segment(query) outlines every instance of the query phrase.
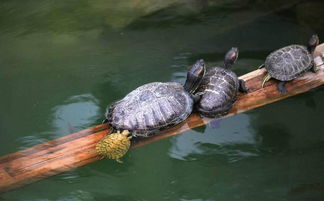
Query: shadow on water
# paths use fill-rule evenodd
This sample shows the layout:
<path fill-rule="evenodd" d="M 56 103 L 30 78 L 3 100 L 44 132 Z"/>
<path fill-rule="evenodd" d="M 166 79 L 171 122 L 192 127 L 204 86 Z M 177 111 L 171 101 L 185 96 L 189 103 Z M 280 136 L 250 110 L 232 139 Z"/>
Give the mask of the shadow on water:
<path fill-rule="evenodd" d="M 269 124 L 262 125 L 258 125 L 258 128 L 255 129 L 257 134 L 258 142 L 260 146 L 258 150 L 264 154 L 280 154 L 280 153 L 288 150 L 289 148 L 289 140 L 291 136 L 290 137 L 289 130 L 282 124 L 277 124 L 267 123 Z"/>
<path fill-rule="evenodd" d="M 310 200 L 322 200 L 322 199 L 324 196 L 324 184 L 323 182 L 321 183 L 312 183 L 302 184 L 298 185 L 291 189 L 288 196 L 289 198 L 289 200 L 299 201 Z"/>
<path fill-rule="evenodd" d="M 94 196 L 94 200 L 106 200 L 123 201 L 127 200 L 132 201 L 138 201 L 138 199 L 134 198 L 131 197 L 133 196 L 121 195 L 123 194 L 119 195 L 111 195 L 107 194 L 100 192 L 102 193 L 99 193 L 95 195 Z"/>
<path fill-rule="evenodd" d="M 307 108 L 311 108 L 314 111 L 318 110 L 319 107 L 320 109 L 319 103 L 318 105 L 318 100 L 316 100 L 316 93 L 313 93 L 316 91 L 317 93 L 324 94 L 324 88 L 322 87 L 314 89 L 313 89 L 309 91 L 309 93 L 302 94 L 298 96 L 296 96 L 296 101 L 304 103 L 304 104 Z"/>
<path fill-rule="evenodd" d="M 192 130 L 199 133 L 205 133 L 207 126 L 206 125 L 202 125 L 202 126 L 194 128 Z"/>
<path fill-rule="evenodd" d="M 265 178 L 273 174 L 272 180 L 278 180 L 282 184 L 278 184 L 282 189 L 286 189 L 284 194 L 286 200 L 320 200 L 324 197 L 323 180 L 323 176 L 322 169 L 324 166 L 322 159 L 324 151 L 323 147 L 324 139 L 322 134 L 321 121 L 323 115 L 320 111 L 323 106 L 321 99 L 323 97 L 322 88 L 315 91 L 309 92 L 277 103 L 271 104 L 262 108 L 249 112 L 252 120 L 250 127 L 256 134 L 256 138 L 258 139 L 257 148 L 260 159 L 265 166 L 264 173 L 268 172 L 268 176 L 264 175 Z M 268 163 L 271 161 L 276 161 L 279 163 Z M 272 173 L 272 171 L 278 171 L 278 174 Z M 313 119 L 310 121 L 307 119 Z"/>

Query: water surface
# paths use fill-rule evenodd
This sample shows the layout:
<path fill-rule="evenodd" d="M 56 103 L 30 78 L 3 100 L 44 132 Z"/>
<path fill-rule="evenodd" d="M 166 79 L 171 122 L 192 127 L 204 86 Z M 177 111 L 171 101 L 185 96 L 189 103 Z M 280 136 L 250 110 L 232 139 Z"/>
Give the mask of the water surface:
<path fill-rule="evenodd" d="M 198 59 L 203 58 L 209 66 L 222 64 L 225 52 L 233 46 L 240 47 L 240 58 L 233 69 L 239 76 L 254 70 L 272 50 L 293 43 L 305 44 L 312 33 L 317 33 L 324 41 L 323 3 L 319 1 L 274 1 L 270 2 L 250 1 L 164 1 L 157 2 L 145 1 L 121 1 L 117 3 L 113 1 L 37 1 L 5 0 L 0 3 L 0 136 L 1 142 L 0 155 L 11 153 L 100 123 L 107 106 L 142 84 L 155 81 L 173 81 L 184 82 L 187 69 Z M 0 200 L 17 201 L 116 200 L 120 201 L 169 200 L 193 201 L 216 200 L 324 200 L 324 131 L 323 126 L 324 112 L 324 92 L 322 87 L 306 93 L 235 116 L 218 121 L 206 126 L 130 151 L 124 158 L 124 164 L 119 164 L 114 161 L 102 160 L 1 195 Z"/>

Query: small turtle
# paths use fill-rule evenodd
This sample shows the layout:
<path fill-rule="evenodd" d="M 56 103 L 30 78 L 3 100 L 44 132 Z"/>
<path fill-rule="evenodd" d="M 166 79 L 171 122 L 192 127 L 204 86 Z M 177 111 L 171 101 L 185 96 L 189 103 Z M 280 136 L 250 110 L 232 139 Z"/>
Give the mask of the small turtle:
<path fill-rule="evenodd" d="M 287 93 L 285 86 L 286 81 L 292 80 L 300 76 L 305 72 L 313 68 L 314 72 L 318 71 L 314 64 L 312 55 L 316 47 L 319 43 L 319 39 L 317 35 L 313 35 L 309 41 L 307 47 L 300 45 L 292 45 L 284 47 L 273 52 L 267 56 L 265 63 L 260 66 L 259 68 L 265 67 L 267 71 L 267 75 L 263 78 L 262 87 L 264 87 L 265 83 L 272 78 L 274 78 L 280 81 L 277 87 L 279 92 L 283 94 Z"/>
<path fill-rule="evenodd" d="M 238 57 L 238 48 L 231 48 L 225 56 L 224 62 L 224 66 L 220 67 L 214 67 L 207 70 L 206 74 L 203 79 L 201 84 L 198 89 L 196 94 L 202 96 L 196 106 L 197 111 L 204 116 L 210 117 L 214 118 L 226 114 L 231 108 L 236 99 L 237 92 L 240 91 L 246 93 L 249 91 L 245 86 L 245 82 L 239 79 L 235 73 L 229 69 L 231 65 L 235 63 L 235 62 Z"/>
<path fill-rule="evenodd" d="M 96 152 L 104 158 L 113 159 L 114 159 L 118 162 L 121 162 L 120 158 L 126 154 L 130 147 L 130 140 L 132 136 L 127 136 L 129 135 L 129 131 L 125 130 L 121 133 L 119 132 L 110 134 L 105 137 L 100 141 L 96 144 L 96 149 L 95 147 Z"/>
<path fill-rule="evenodd" d="M 155 82 L 146 84 L 139 87 L 131 92 L 122 99 L 111 105 L 107 111 L 105 121 L 115 130 L 129 131 L 131 136 L 148 137 L 163 129 L 179 123 L 185 120 L 192 113 L 195 98 L 193 95 L 200 84 L 205 72 L 204 60 L 198 60 L 189 70 L 187 73 L 187 78 L 184 86 L 176 82 Z M 113 138 L 107 137 L 106 140 L 113 140 L 116 142 L 106 143 L 102 143 L 100 150 L 106 150 L 111 153 L 102 154 L 104 152 L 98 152 L 104 156 L 113 155 L 117 155 L 112 149 L 104 148 L 104 146 L 111 144 L 120 144 L 127 138 Z M 127 146 L 115 146 L 118 150 L 122 147 L 126 147 Z"/>

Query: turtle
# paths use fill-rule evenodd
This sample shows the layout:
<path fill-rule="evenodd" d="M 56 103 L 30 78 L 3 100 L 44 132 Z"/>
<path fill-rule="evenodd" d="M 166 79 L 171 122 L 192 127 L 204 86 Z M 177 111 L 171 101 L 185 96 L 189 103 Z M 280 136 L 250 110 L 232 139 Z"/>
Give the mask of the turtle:
<path fill-rule="evenodd" d="M 126 154 L 129 149 L 131 144 L 130 140 L 133 136 L 128 136 L 130 131 L 126 130 L 125 129 L 122 133 L 119 131 L 116 132 L 106 136 L 96 144 L 95 151 L 104 158 L 113 159 L 114 159 L 118 162 L 123 162 L 119 159 Z"/>
<path fill-rule="evenodd" d="M 201 83 L 196 93 L 198 95 L 200 95 L 200 99 L 196 104 L 195 108 L 201 115 L 212 118 L 218 117 L 223 115 L 227 113 L 231 108 L 233 104 L 236 100 L 237 93 L 238 91 L 246 93 L 248 92 L 248 89 L 246 88 L 244 80 L 239 79 L 235 73 L 229 69 L 231 65 L 233 65 L 237 59 L 239 51 L 237 47 L 232 47 L 226 54 L 224 60 L 224 65 L 219 67 L 213 67 L 207 70 L 206 74 L 203 78 Z"/>
<path fill-rule="evenodd" d="M 184 86 L 177 82 L 152 82 L 141 86 L 132 91 L 120 100 L 114 103 L 107 109 L 105 122 L 106 122 L 111 126 L 113 131 L 128 131 L 130 136 L 139 137 L 148 137 L 166 128 L 177 124 L 183 121 L 192 113 L 194 102 L 198 99 L 194 94 L 194 93 L 200 84 L 206 70 L 204 62 L 202 59 L 196 62 L 188 71 L 186 80 Z M 108 143 L 100 143 L 105 146 L 112 144 L 120 145 L 122 146 L 116 146 L 116 149 L 122 149 L 127 151 L 123 143 L 126 138 L 108 138 L 105 138 L 116 142 Z M 100 150 L 107 150 L 108 153 L 104 154 L 99 152 L 102 156 L 114 155 L 107 158 L 115 158 L 120 155 L 113 150 L 106 148 L 100 146 Z"/>
<path fill-rule="evenodd" d="M 260 66 L 259 68 L 265 67 L 267 73 L 262 82 L 262 87 L 264 87 L 265 83 L 272 78 L 279 80 L 279 84 L 277 86 L 278 91 L 282 94 L 288 93 L 285 87 L 285 83 L 296 78 L 300 76 L 305 72 L 311 69 L 315 72 L 319 71 L 314 64 L 312 55 L 316 47 L 319 43 L 319 37 L 316 35 L 312 35 L 308 43 L 308 46 L 298 45 L 295 44 L 284 47 L 270 53 L 266 58 L 265 63 Z"/>

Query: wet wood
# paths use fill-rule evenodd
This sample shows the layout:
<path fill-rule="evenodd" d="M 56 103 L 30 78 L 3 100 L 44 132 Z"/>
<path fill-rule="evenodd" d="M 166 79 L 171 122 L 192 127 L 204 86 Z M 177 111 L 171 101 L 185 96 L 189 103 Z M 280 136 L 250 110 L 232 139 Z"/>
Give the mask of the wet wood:
<path fill-rule="evenodd" d="M 105 124 L 86 129 L 82 131 L 37 145 L 30 148 L 0 157 L 0 193 L 23 186 L 50 176 L 58 174 L 84 165 L 96 161 L 100 158 L 97 154 L 93 152 L 95 145 L 100 139 L 104 137 L 110 128 Z M 246 81 L 246 85 L 250 89 L 250 93 L 246 94 L 239 94 L 237 101 L 229 113 L 225 117 L 240 113 L 292 96 L 308 91 L 324 84 L 324 66 L 320 66 L 320 71 L 316 73 L 308 72 L 301 77 L 293 81 L 286 84 L 287 94 L 280 94 L 277 90 L 277 81 L 273 80 L 267 82 L 265 88 L 261 88 L 261 83 L 265 73 L 265 69 L 256 70 L 240 77 Z M 184 122 L 174 127 L 168 129 L 150 138 L 144 138 L 133 144 L 131 148 L 137 148 L 156 141 L 185 132 L 190 129 L 209 123 L 212 119 L 202 118 L 197 114 L 193 114 Z M 324 54 L 324 43 L 316 49 L 316 55 Z"/>

